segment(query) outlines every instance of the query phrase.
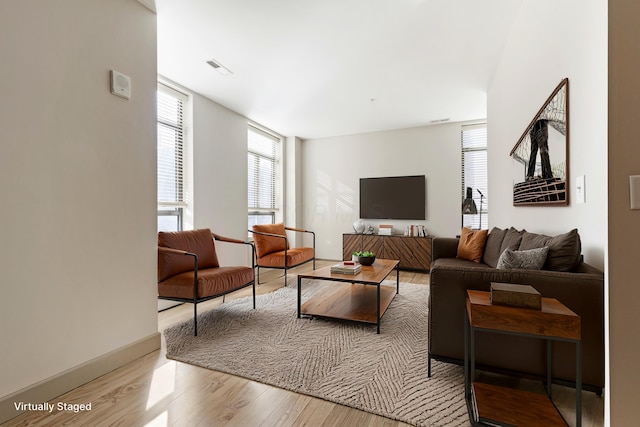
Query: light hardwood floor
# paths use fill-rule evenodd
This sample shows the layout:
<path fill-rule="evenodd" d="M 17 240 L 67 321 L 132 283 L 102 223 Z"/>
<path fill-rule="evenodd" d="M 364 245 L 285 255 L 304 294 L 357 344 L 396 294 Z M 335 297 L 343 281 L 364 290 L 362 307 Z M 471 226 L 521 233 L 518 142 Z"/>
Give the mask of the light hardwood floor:
<path fill-rule="evenodd" d="M 238 377 L 166 359 L 164 339 L 162 348 L 55 399 L 51 402 L 78 403 L 92 403 L 92 411 L 76 413 L 58 412 L 53 415 L 38 413 L 26 413 L 7 422 L 2 426 L 47 426 L 70 425 L 103 426 L 287 426 L 408 426 L 403 423 L 315 398 L 291 392 Z M 589 392 L 583 392 L 583 427 L 603 426 L 604 399 Z M 192 304 L 185 304 L 159 313 L 159 330 L 191 318 L 193 314 Z M 570 425 L 574 424 L 574 390 L 562 387 L 554 387 L 554 400 Z M 262 285 L 257 286 L 257 294 L 269 293 L 283 286 L 282 272 L 277 270 L 262 270 L 261 275 Z M 428 284 L 428 274 L 412 272 L 401 272 L 400 280 L 404 282 Z M 290 271 L 288 286 L 295 286 L 295 273 L 312 269 L 311 263 Z M 222 304 L 222 298 L 197 305 L 199 313 Z M 243 297 L 252 294 L 249 288 L 226 296 L 226 300 Z M 317 267 L 330 265 L 333 261 L 318 261 Z"/>

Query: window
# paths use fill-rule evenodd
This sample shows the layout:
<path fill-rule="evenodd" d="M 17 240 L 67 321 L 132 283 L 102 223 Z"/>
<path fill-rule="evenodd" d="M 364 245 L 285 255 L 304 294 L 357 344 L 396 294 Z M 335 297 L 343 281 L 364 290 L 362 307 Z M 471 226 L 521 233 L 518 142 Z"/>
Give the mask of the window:
<path fill-rule="evenodd" d="M 158 231 L 178 231 L 182 229 L 183 210 L 186 206 L 184 199 L 184 142 L 185 138 L 184 113 L 187 96 L 159 83 L 157 94 L 157 186 L 158 208 Z"/>
<path fill-rule="evenodd" d="M 279 155 L 281 143 L 281 139 L 275 135 L 261 130 L 253 126 L 249 126 L 248 131 L 248 223 L 249 229 L 254 225 L 259 224 L 274 223 L 279 204 L 279 182 L 280 172 Z"/>
<path fill-rule="evenodd" d="M 473 229 L 488 228 L 488 205 L 487 150 L 487 133 L 486 124 L 462 126 L 461 150 L 462 154 L 461 158 L 462 164 L 462 189 L 461 187 L 462 201 L 466 196 L 466 187 L 472 188 L 472 197 L 478 210 L 478 214 L 466 214 L 462 215 L 462 222 L 463 226 Z"/>

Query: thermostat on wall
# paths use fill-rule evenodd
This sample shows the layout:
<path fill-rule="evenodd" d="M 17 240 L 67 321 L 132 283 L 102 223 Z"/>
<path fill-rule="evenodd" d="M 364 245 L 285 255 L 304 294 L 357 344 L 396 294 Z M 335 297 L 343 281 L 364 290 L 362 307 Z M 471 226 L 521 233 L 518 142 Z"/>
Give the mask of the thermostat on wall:
<path fill-rule="evenodd" d="M 111 69 L 111 93 L 126 99 L 130 99 L 131 91 L 131 81 L 130 77 Z"/>

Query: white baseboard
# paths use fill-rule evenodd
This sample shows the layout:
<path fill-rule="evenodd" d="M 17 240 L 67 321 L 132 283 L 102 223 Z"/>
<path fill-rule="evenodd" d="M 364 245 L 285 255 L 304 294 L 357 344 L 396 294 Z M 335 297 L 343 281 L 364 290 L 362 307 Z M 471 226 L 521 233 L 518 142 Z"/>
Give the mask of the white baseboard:
<path fill-rule="evenodd" d="M 42 381 L 6 396 L 0 399 L 0 424 L 25 412 L 16 410 L 15 402 L 23 402 L 40 403 L 47 402 L 69 391 L 74 389 L 126 364 L 160 348 L 161 344 L 161 334 L 157 332 L 147 337 L 103 355 Z"/>

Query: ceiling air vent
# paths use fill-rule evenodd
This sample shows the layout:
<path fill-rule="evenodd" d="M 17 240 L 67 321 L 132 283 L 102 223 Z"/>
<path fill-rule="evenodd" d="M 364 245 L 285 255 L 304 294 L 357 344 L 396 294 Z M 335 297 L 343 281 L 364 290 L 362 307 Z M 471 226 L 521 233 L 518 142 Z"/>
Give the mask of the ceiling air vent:
<path fill-rule="evenodd" d="M 212 59 L 212 60 L 207 61 L 207 65 L 208 63 L 209 65 L 220 73 L 224 75 L 228 75 L 233 74 L 230 70 L 225 67 L 218 62 Z"/>

